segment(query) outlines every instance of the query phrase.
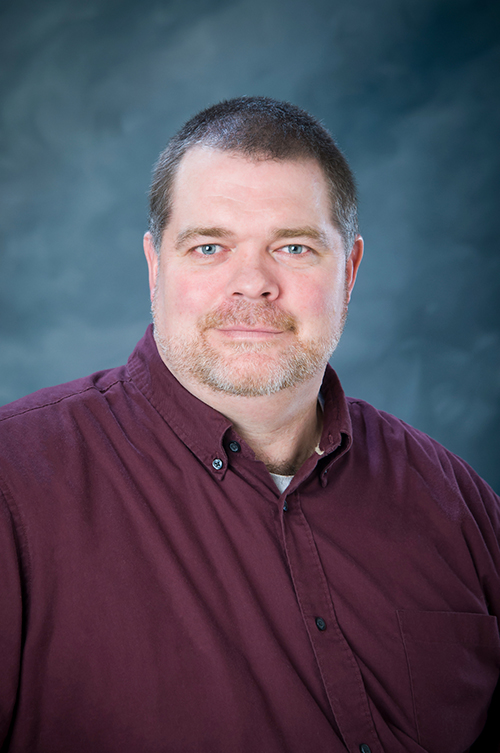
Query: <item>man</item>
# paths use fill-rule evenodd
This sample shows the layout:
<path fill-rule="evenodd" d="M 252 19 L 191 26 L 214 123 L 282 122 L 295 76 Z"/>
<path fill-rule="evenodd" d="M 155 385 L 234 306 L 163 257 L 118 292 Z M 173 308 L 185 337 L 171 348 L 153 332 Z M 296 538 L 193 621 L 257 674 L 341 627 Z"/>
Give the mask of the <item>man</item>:
<path fill-rule="evenodd" d="M 267 752 L 458 753 L 495 750 L 499 739 L 498 707 L 493 699 L 500 668 L 499 500 L 469 467 L 428 437 L 359 400 L 346 399 L 328 360 L 340 337 L 364 247 L 356 226 L 355 187 L 348 165 L 327 132 L 312 117 L 292 105 L 263 98 L 244 98 L 219 104 L 196 116 L 174 137 L 156 165 L 152 186 L 150 231 L 145 237 L 154 321 L 125 366 L 41 392 L 4 408 L 1 414 L 2 572 L 0 715 L 2 751 L 40 753 Z"/>

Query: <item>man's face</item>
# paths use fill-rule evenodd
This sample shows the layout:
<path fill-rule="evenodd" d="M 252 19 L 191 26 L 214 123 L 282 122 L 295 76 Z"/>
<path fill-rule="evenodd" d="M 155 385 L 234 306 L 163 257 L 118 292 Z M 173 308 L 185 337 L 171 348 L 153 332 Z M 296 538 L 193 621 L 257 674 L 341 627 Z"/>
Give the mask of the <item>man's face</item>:
<path fill-rule="evenodd" d="M 197 146 L 187 153 L 180 164 L 174 186 L 172 215 L 163 235 L 159 259 L 153 247 L 150 234 L 145 235 L 145 251 L 148 262 L 156 339 L 163 361 L 184 386 L 196 394 L 207 389 L 236 395 L 257 396 L 288 388 L 314 377 L 320 378 L 342 332 L 348 302 L 362 253 L 362 239 L 357 240 L 347 261 L 340 234 L 332 222 L 330 201 L 326 181 L 318 164 L 313 161 L 251 161 L 240 155 Z"/>

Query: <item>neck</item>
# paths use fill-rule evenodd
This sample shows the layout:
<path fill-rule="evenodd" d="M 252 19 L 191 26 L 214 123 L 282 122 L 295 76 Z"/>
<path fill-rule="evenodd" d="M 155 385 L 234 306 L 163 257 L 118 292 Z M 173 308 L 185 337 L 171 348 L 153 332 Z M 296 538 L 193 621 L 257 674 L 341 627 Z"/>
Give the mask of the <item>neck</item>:
<path fill-rule="evenodd" d="M 313 452 L 319 443 L 322 429 L 322 413 L 316 398 L 308 410 L 285 423 L 281 412 L 276 416 L 272 426 L 268 424 L 261 426 L 248 423 L 244 425 L 233 420 L 234 427 L 238 432 L 253 449 L 257 458 L 264 462 L 270 472 L 282 475 L 294 475 Z"/>
<path fill-rule="evenodd" d="M 243 397 L 215 391 L 202 385 L 184 385 L 194 395 L 227 417 L 231 422 L 238 433 L 254 451 L 257 458 L 265 463 L 270 472 L 285 475 L 293 475 L 314 451 L 320 441 L 322 426 L 322 411 L 318 404 L 318 396 L 322 378 L 322 374 L 306 382 L 268 396 L 252 397 Z"/>

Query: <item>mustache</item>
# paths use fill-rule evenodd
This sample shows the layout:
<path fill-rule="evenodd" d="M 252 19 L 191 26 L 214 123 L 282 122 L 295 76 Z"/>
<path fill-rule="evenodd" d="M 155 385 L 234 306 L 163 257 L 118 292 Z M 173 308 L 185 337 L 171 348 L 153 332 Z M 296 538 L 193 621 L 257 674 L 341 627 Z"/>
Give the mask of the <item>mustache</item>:
<path fill-rule="evenodd" d="M 200 323 L 202 331 L 213 328 L 220 328 L 226 325 L 242 325 L 250 327 L 267 326 L 284 331 L 297 332 L 297 320 L 288 312 L 284 311 L 271 302 L 263 301 L 255 303 L 243 299 L 226 303 L 206 314 L 202 319 Z"/>

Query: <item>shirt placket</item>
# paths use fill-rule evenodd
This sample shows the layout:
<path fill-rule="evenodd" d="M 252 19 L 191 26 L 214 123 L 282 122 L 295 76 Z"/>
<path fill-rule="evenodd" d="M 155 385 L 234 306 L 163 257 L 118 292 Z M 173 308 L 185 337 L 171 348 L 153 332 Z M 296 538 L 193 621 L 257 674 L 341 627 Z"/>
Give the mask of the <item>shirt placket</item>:
<path fill-rule="evenodd" d="M 286 554 L 298 602 L 335 720 L 347 749 L 351 753 L 384 753 L 374 725 L 361 673 L 355 657 L 347 642 L 339 625 L 327 580 L 321 562 L 312 531 L 302 509 L 299 492 L 296 490 L 283 498 L 281 520 Z"/>

